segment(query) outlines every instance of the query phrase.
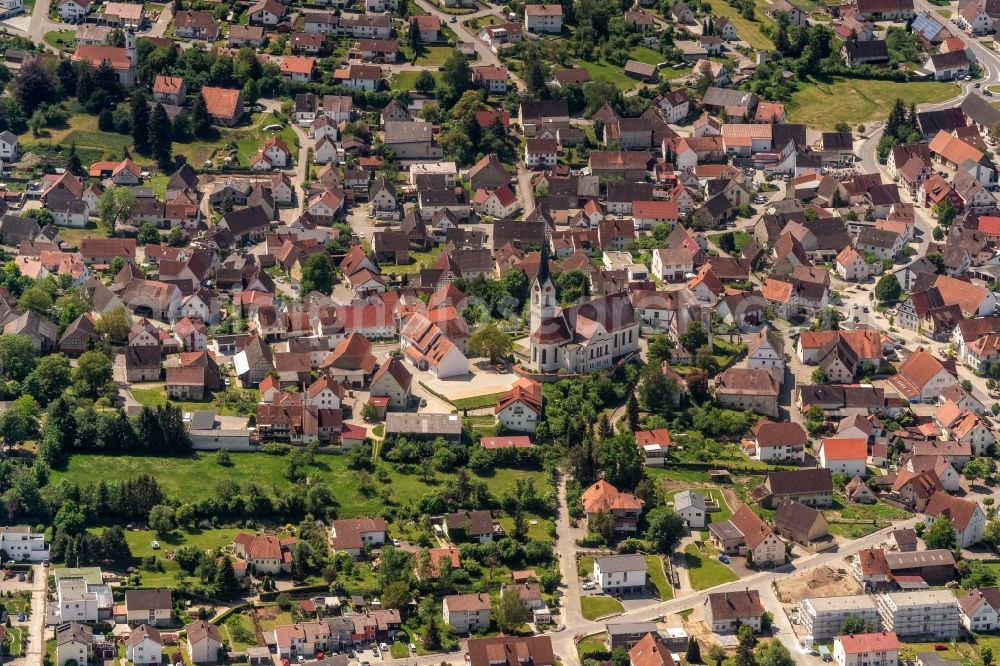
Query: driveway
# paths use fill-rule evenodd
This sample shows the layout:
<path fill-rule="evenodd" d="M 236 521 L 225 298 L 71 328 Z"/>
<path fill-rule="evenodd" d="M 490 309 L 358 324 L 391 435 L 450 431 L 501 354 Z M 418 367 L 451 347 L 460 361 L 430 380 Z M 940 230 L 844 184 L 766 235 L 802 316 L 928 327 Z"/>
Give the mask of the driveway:
<path fill-rule="evenodd" d="M 48 569 L 40 565 L 34 565 L 33 570 L 34 574 L 32 588 L 31 613 L 27 623 L 28 637 L 25 663 L 29 666 L 42 666 L 45 646 L 45 616 Z"/>

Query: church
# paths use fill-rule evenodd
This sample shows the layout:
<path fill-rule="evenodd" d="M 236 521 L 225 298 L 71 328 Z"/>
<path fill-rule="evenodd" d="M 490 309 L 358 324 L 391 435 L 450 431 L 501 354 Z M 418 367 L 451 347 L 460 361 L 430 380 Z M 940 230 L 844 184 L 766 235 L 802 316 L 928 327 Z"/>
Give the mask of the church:
<path fill-rule="evenodd" d="M 530 317 L 531 333 L 529 340 L 530 366 L 538 371 L 551 372 L 585 373 L 611 367 L 617 358 L 639 350 L 639 323 L 627 292 L 613 294 L 564 309 L 556 305 L 556 291 L 549 272 L 547 247 L 543 246 L 539 269 L 531 289 Z"/>
<path fill-rule="evenodd" d="M 129 90 L 136 86 L 136 69 L 137 65 L 136 48 L 136 37 L 134 31 L 128 29 L 125 33 L 126 43 L 124 48 L 108 46 L 83 44 L 78 45 L 72 57 L 72 62 L 87 62 L 95 69 L 100 67 L 104 61 L 108 62 L 115 72 L 118 83 Z"/>

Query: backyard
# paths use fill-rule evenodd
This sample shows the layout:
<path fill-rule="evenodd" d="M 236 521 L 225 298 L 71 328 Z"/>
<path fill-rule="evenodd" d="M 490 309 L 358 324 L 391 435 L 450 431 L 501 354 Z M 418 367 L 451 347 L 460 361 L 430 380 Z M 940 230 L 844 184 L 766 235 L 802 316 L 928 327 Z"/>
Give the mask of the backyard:
<path fill-rule="evenodd" d="M 240 416 L 241 405 L 245 407 L 243 415 L 251 415 L 258 398 L 257 389 L 231 389 L 227 391 L 207 392 L 206 400 L 199 402 L 186 402 L 170 401 L 180 407 L 185 412 L 205 410 L 214 410 L 217 414 L 227 416 Z M 167 403 L 167 397 L 162 383 L 134 384 L 129 390 L 135 400 L 144 406 L 153 407 L 161 406 Z"/>
<path fill-rule="evenodd" d="M 760 19 L 759 21 L 750 21 L 742 16 L 739 9 L 722 0 L 711 0 L 712 13 L 717 16 L 724 16 L 732 22 L 740 38 L 755 49 L 773 50 L 774 45 L 771 39 L 766 36 L 760 28 L 762 24 L 774 26 L 774 22 L 762 11 L 761 3 L 757 3 L 756 14 L 755 18 Z"/>
<path fill-rule="evenodd" d="M 164 571 L 156 571 L 140 567 L 142 585 L 146 587 L 172 587 L 182 580 L 193 582 L 198 578 L 184 574 L 172 556 L 174 551 L 185 546 L 195 547 L 199 550 L 215 550 L 223 547 L 232 542 L 238 530 L 234 529 L 196 529 L 191 531 L 183 530 L 175 530 L 167 535 L 158 535 L 150 530 L 126 530 L 125 536 L 133 556 L 140 559 L 154 555 L 158 561 L 157 569 L 161 564 Z M 155 541 L 160 548 L 152 548 Z M 94 533 L 99 533 L 101 529 L 94 529 Z"/>
<path fill-rule="evenodd" d="M 647 564 L 647 573 L 651 587 L 657 592 L 658 597 L 662 602 L 673 598 L 673 587 L 667 579 L 663 560 L 659 555 L 651 554 L 645 556 Z"/>

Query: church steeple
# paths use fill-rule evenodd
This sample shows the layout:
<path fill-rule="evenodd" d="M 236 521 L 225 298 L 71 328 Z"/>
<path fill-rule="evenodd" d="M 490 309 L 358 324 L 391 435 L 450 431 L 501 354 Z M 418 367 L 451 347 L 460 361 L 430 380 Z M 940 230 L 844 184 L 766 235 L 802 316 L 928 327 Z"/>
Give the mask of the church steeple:
<path fill-rule="evenodd" d="M 538 272 L 531 288 L 530 323 L 532 332 L 538 330 L 542 322 L 555 315 L 555 288 L 549 273 L 547 244 L 543 244 Z"/>

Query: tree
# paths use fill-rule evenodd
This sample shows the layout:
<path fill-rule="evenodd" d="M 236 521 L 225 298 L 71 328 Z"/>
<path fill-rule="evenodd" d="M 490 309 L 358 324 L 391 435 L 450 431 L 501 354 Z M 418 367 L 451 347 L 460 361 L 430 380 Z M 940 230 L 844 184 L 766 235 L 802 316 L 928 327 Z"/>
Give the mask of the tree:
<path fill-rule="evenodd" d="M 110 228 L 113 235 L 117 225 L 126 223 L 130 221 L 137 205 L 136 199 L 130 188 L 123 186 L 111 186 L 99 198 L 97 206 L 100 220 Z"/>
<path fill-rule="evenodd" d="M 467 343 L 467 348 L 473 355 L 481 357 L 488 357 L 492 363 L 496 363 L 507 357 L 512 351 L 512 342 L 509 336 L 492 323 L 482 327 L 470 336 Z"/>
<path fill-rule="evenodd" d="M 825 369 L 821 367 L 817 367 L 811 374 L 811 380 L 813 384 L 824 384 L 828 382 L 828 377 Z"/>
<path fill-rule="evenodd" d="M 148 134 L 153 156 L 161 167 L 169 167 L 173 159 L 172 152 L 173 131 L 171 122 L 162 104 L 158 102 L 148 120 L 149 129 Z"/>
<path fill-rule="evenodd" d="M 957 545 L 957 540 L 954 528 L 947 516 L 941 515 L 926 530 L 923 536 L 927 549 L 954 549 Z"/>
<path fill-rule="evenodd" d="M 71 173 L 77 175 L 83 175 L 83 170 L 81 161 L 77 153 L 75 141 L 71 142 L 66 162 L 66 169 Z"/>
<path fill-rule="evenodd" d="M 119 306 L 104 313 L 98 320 L 95 327 L 98 333 L 105 336 L 112 342 L 121 342 L 125 341 L 133 325 L 131 313 L 123 306 Z"/>
<path fill-rule="evenodd" d="M 364 421 L 369 422 L 375 421 L 378 417 L 378 408 L 370 402 L 366 402 L 362 407 L 361 412 L 361 416 Z"/>
<path fill-rule="evenodd" d="M 423 644 L 425 649 L 430 650 L 435 650 L 441 645 L 441 635 L 436 614 L 430 614 L 427 619 L 425 630 L 423 637 Z"/>
<path fill-rule="evenodd" d="M 452 53 L 441 68 L 441 83 L 449 87 L 455 99 L 461 97 L 464 92 L 472 87 L 472 73 L 469 65 L 468 58 L 456 49 Z"/>
<path fill-rule="evenodd" d="M 47 290 L 37 283 L 24 291 L 18 301 L 18 307 L 22 310 L 32 310 L 42 315 L 46 315 L 51 311 L 53 304 L 52 296 Z"/>
<path fill-rule="evenodd" d="M 974 457 L 962 467 L 962 473 L 965 478 L 971 482 L 978 480 L 985 480 L 990 478 L 996 473 L 995 462 L 992 458 L 980 457 Z"/>
<path fill-rule="evenodd" d="M 409 603 L 412 598 L 409 586 L 405 581 L 396 581 L 386 586 L 382 591 L 381 600 L 383 606 L 394 609 L 402 609 Z"/>
<path fill-rule="evenodd" d="M 932 208 L 939 225 L 945 228 L 949 227 L 958 212 L 950 198 L 946 198 Z"/>
<path fill-rule="evenodd" d="M 226 600 L 235 598 L 239 594 L 240 584 L 236 576 L 232 561 L 228 556 L 224 556 L 216 572 L 215 581 L 216 592 L 219 597 Z"/>
<path fill-rule="evenodd" d="M 865 621 L 864 618 L 858 615 L 850 615 L 842 624 L 840 630 L 840 635 L 851 634 L 859 634 L 866 633 L 869 629 L 868 625 Z"/>
<path fill-rule="evenodd" d="M 38 430 L 38 420 L 40 413 L 38 406 L 33 397 L 28 395 L 17 398 L 0 416 L 0 435 L 8 448 L 20 443 L 35 435 Z"/>
<path fill-rule="evenodd" d="M 510 634 L 516 631 L 528 619 L 528 610 L 518 590 L 512 585 L 504 588 L 499 601 L 495 608 L 494 618 L 500 631 Z"/>
<path fill-rule="evenodd" d="M 136 151 L 143 154 L 148 154 L 150 150 L 150 116 L 147 98 L 145 93 L 141 88 L 137 88 L 132 95 L 131 104 L 131 118 L 133 145 Z"/>
<path fill-rule="evenodd" d="M 736 666 L 757 666 L 754 650 L 757 644 L 757 640 L 753 628 L 749 625 L 743 624 L 737 629 L 738 643 L 735 661 Z"/>
<path fill-rule="evenodd" d="M 875 288 L 874 293 L 879 302 L 883 304 L 894 303 L 899 300 L 902 290 L 898 280 L 893 273 L 885 273 L 879 280 Z"/>
<path fill-rule="evenodd" d="M 626 406 L 626 415 L 629 429 L 634 432 L 638 430 L 639 420 L 639 406 L 638 401 L 634 393 L 629 395 L 629 396 Z"/>
<path fill-rule="evenodd" d="M 204 138 L 208 136 L 212 133 L 212 119 L 208 112 L 206 103 L 203 95 L 200 92 L 195 99 L 192 107 L 191 116 L 191 128 L 196 137 Z"/>
<path fill-rule="evenodd" d="M 175 527 L 175 513 L 173 507 L 161 504 L 153 507 L 149 514 L 148 525 L 161 537 L 166 537 Z"/>
<path fill-rule="evenodd" d="M 790 654 L 788 650 L 780 640 L 773 640 L 759 646 L 756 655 L 756 661 L 759 666 L 795 666 L 795 661 Z"/>
<path fill-rule="evenodd" d="M 300 293 L 305 295 L 315 291 L 327 296 L 331 292 L 334 281 L 334 270 L 328 255 L 324 253 L 317 253 L 308 257 L 302 268 L 302 275 L 300 283 Z"/>
<path fill-rule="evenodd" d="M 414 89 L 419 92 L 426 94 L 434 90 L 436 83 L 433 75 L 427 70 L 423 68 L 418 75 L 414 83 Z"/>
<path fill-rule="evenodd" d="M 691 637 L 685 656 L 685 662 L 689 664 L 698 664 L 702 663 L 699 643 L 697 639 Z"/>
<path fill-rule="evenodd" d="M 71 368 L 69 360 L 63 354 L 51 354 L 41 358 L 35 368 L 26 379 L 22 389 L 34 397 L 42 406 L 47 405 L 61 395 L 70 382 Z"/>
<path fill-rule="evenodd" d="M 717 666 L 721 666 L 727 656 L 726 652 L 719 644 L 713 644 L 709 651 L 709 660 Z"/>
<path fill-rule="evenodd" d="M 5 377 L 18 381 L 22 381 L 34 369 L 37 359 L 31 340 L 28 336 L 19 334 L 9 335 L 0 335 L 0 369 Z"/>
<path fill-rule="evenodd" d="M 691 354 L 693 354 L 708 343 L 708 335 L 702 322 L 698 321 L 691 321 L 684 333 L 680 335 L 679 341 L 682 347 Z"/>
<path fill-rule="evenodd" d="M 644 473 L 644 461 L 642 453 L 636 443 L 635 434 L 628 432 L 622 432 L 602 442 L 601 449 L 601 459 L 605 472 L 606 481 L 621 491 L 626 492 L 631 492 L 642 478 Z"/>
<path fill-rule="evenodd" d="M 144 245 L 152 243 L 159 243 L 160 239 L 159 231 L 156 228 L 152 223 L 146 222 L 141 225 L 138 231 L 136 239 L 139 245 Z"/>
<path fill-rule="evenodd" d="M 991 647 L 987 646 L 981 647 L 980 656 L 984 666 L 992 666 L 993 660 L 993 653 Z"/>
<path fill-rule="evenodd" d="M 73 372 L 74 388 L 78 396 L 96 399 L 114 393 L 116 388 L 113 379 L 113 367 L 110 359 L 105 355 L 96 351 L 88 351 L 81 355 Z"/>
<path fill-rule="evenodd" d="M 12 88 L 12 93 L 23 109 L 25 116 L 30 116 L 40 105 L 56 101 L 56 85 L 43 63 L 43 59 L 39 58 L 31 61 L 22 66 Z"/>
<path fill-rule="evenodd" d="M 684 519 L 674 511 L 665 507 L 656 507 L 647 513 L 647 529 L 645 535 L 656 551 L 662 554 L 672 552 L 673 547 L 685 533 L 686 527 Z"/>

